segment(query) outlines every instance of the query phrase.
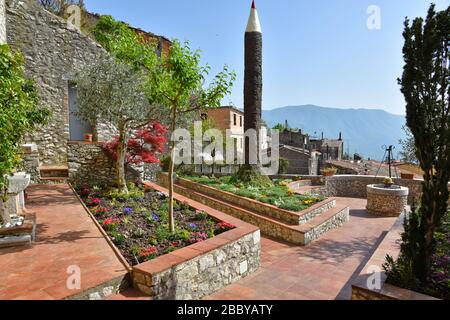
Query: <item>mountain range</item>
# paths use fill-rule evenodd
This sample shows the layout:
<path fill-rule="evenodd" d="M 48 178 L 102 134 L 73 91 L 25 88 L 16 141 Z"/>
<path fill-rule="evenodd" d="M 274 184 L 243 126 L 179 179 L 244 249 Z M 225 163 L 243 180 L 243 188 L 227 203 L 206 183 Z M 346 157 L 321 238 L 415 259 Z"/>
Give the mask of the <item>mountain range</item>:
<path fill-rule="evenodd" d="M 383 110 L 371 109 L 350 109 L 328 108 L 312 105 L 304 105 L 300 106 L 291 106 L 279 108 L 271 110 L 263 110 L 263 118 L 267 125 L 271 128 L 279 123 L 285 124 L 286 119 L 290 128 L 297 128 L 308 134 L 312 137 L 320 138 L 323 131 L 324 138 L 337 139 L 341 131 L 345 145 L 345 152 L 350 151 L 350 154 L 358 153 L 367 158 L 381 161 L 385 153 L 383 146 L 393 145 L 395 147 L 394 156 L 396 156 L 402 149 L 398 142 L 406 136 L 402 128 L 405 123 L 405 117 L 401 115 L 397 115 L 391 114 Z"/>

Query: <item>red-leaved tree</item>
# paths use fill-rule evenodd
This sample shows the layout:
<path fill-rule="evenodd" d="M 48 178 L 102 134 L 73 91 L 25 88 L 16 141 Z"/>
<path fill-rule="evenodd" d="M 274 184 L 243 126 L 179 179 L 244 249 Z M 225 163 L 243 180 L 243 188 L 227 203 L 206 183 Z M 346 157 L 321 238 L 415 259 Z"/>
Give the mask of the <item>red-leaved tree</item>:
<path fill-rule="evenodd" d="M 158 163 L 160 162 L 157 155 L 164 153 L 167 142 L 167 135 L 168 131 L 167 128 L 158 122 L 154 122 L 142 128 L 135 130 L 128 139 L 127 143 L 127 147 L 125 160 L 127 164 L 131 164 L 140 165 L 144 163 L 149 164 Z M 118 149 L 120 142 L 120 137 L 116 136 L 111 141 L 104 144 L 104 148 L 116 161 L 118 157 Z"/>

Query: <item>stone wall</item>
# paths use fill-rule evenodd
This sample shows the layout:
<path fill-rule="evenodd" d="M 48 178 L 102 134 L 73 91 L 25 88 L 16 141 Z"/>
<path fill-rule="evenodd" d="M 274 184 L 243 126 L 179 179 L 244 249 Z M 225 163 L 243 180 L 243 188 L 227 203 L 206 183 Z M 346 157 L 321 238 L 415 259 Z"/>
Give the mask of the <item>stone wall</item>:
<path fill-rule="evenodd" d="M 86 184 L 98 186 L 110 186 L 115 184 L 115 176 L 114 161 L 103 149 L 101 143 L 68 142 L 68 156 L 69 178 L 70 182 L 78 185 L 82 184 Z M 141 177 L 137 171 L 127 166 L 127 181 L 140 181 Z"/>
<path fill-rule="evenodd" d="M 5 4 L 5 0 L 0 0 L 0 44 L 4 44 L 5 43 L 7 39 L 6 34 L 6 17 Z"/>
<path fill-rule="evenodd" d="M 327 177 L 326 180 L 326 193 L 328 196 L 358 198 L 367 198 L 367 185 L 374 184 L 383 184 L 385 177 L 366 176 L 348 175 L 337 175 L 339 176 Z M 408 204 L 411 204 L 415 201 L 419 201 L 422 193 L 422 180 L 393 179 L 396 185 L 409 188 Z M 449 188 L 450 190 L 450 183 Z"/>
<path fill-rule="evenodd" d="M 67 164 L 67 142 L 70 138 L 69 127 L 69 117 L 68 92 L 69 82 L 75 79 L 75 74 L 87 65 L 95 61 L 100 57 L 109 57 L 105 50 L 66 21 L 46 11 L 34 0 L 17 1 L 6 0 L 6 11 L 8 35 L 8 42 L 12 47 L 21 51 L 25 59 L 26 75 L 36 81 L 40 102 L 43 106 L 47 106 L 52 112 L 51 118 L 48 125 L 38 130 L 31 136 L 27 137 L 27 142 L 35 142 L 38 146 L 41 162 L 52 165 Z"/>
<path fill-rule="evenodd" d="M 397 189 L 393 188 L 384 188 L 380 185 L 381 186 L 367 186 L 367 210 L 369 214 L 377 215 L 382 216 L 392 216 L 397 217 L 401 215 L 405 210 L 407 206 L 409 189 L 401 187 Z"/>
<path fill-rule="evenodd" d="M 198 300 L 223 288 L 254 272 L 259 268 L 260 262 L 260 231 L 258 230 L 235 241 L 224 245 L 207 253 L 158 272 L 147 273 L 144 266 L 134 268 L 133 273 L 133 278 L 135 286 L 140 290 L 158 300 Z"/>

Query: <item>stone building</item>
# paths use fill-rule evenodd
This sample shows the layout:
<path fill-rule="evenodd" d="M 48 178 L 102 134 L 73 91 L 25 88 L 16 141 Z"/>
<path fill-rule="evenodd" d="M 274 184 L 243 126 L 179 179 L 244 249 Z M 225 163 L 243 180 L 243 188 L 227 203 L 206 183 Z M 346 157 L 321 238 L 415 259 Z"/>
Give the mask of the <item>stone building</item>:
<path fill-rule="evenodd" d="M 280 132 L 280 144 L 282 145 L 286 145 L 306 150 L 309 150 L 310 141 L 309 139 L 309 135 L 303 133 L 301 130 L 297 131 L 287 130 L 283 130 L 285 131 Z"/>
<path fill-rule="evenodd" d="M 319 161 L 320 153 L 316 152 L 311 152 L 302 148 L 298 148 L 287 145 L 281 145 L 280 148 L 280 157 L 285 159 L 289 161 L 289 165 L 286 174 L 311 175 L 319 175 Z"/>
<path fill-rule="evenodd" d="M 344 142 L 341 133 L 339 139 L 334 140 L 332 139 L 310 139 L 310 150 L 321 152 L 323 161 L 333 160 L 337 160 L 339 161 L 343 159 L 344 153 Z"/>
<path fill-rule="evenodd" d="M 204 119 L 212 120 L 216 128 L 224 132 L 227 130 L 229 130 L 234 141 L 235 148 L 235 152 L 242 155 L 244 148 L 244 113 L 238 109 L 234 107 L 228 106 L 208 110 L 207 114 L 202 115 Z"/>
<path fill-rule="evenodd" d="M 105 124 L 99 123 L 95 130 L 90 125 L 78 119 L 75 113 L 77 109 L 77 96 L 75 79 L 78 72 L 90 64 L 101 58 L 111 58 L 109 54 L 97 43 L 69 22 L 47 11 L 40 6 L 37 1 L 31 0 L 20 1 L 6 0 L 6 27 L 8 44 L 14 49 L 18 50 L 24 55 L 26 76 L 35 80 L 41 104 L 49 108 L 52 113 L 48 124 L 27 137 L 25 141 L 29 144 L 29 154 L 24 157 L 26 170 L 33 173 L 33 182 L 40 182 L 44 180 L 64 180 L 55 178 L 76 178 L 83 166 L 91 168 L 85 172 L 96 171 L 98 176 L 109 173 L 100 170 L 106 161 L 112 162 L 104 153 L 99 142 L 110 140 L 115 133 L 115 129 Z M 100 141 L 89 146 L 84 142 L 84 134 L 95 133 L 94 141 Z M 2 21 L 0 17 L 0 36 L 2 33 Z M 28 155 L 36 153 L 36 158 Z M 158 38 L 160 42 L 166 40 Z M 32 145 L 37 146 L 37 150 Z"/>

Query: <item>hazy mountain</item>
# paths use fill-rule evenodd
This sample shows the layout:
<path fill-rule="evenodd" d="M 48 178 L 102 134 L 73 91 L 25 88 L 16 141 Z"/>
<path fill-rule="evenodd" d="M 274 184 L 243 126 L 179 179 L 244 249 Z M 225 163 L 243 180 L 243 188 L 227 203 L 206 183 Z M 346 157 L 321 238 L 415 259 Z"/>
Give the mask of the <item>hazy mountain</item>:
<path fill-rule="evenodd" d="M 327 108 L 311 105 L 306 105 L 302 106 L 292 106 L 280 108 L 268 111 L 263 110 L 263 118 L 270 128 L 279 123 L 284 123 L 288 119 L 289 126 L 293 128 L 299 128 L 306 132 L 312 136 L 320 137 L 323 131 L 326 138 L 335 139 L 339 138 L 339 132 L 342 132 L 345 143 L 345 153 L 349 146 L 351 154 L 357 152 L 361 154 L 366 158 L 369 157 L 377 160 L 381 160 L 384 154 L 383 145 L 395 145 L 394 154 L 396 157 L 401 148 L 398 144 L 399 139 L 405 136 L 402 127 L 405 123 L 405 116 L 391 114 L 383 110 L 363 109 L 347 109 Z"/>

